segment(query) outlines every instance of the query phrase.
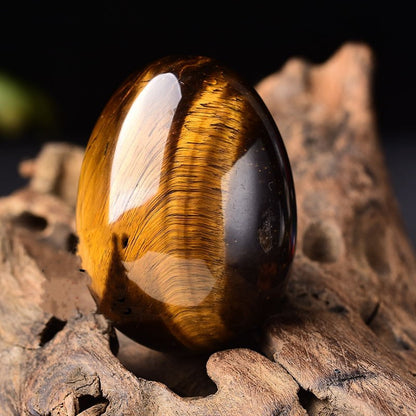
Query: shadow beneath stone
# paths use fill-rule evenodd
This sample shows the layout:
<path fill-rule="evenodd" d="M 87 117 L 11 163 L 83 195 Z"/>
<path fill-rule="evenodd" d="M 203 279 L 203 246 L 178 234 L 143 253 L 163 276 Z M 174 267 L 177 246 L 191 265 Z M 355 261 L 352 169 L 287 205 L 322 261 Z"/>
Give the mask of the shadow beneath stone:
<path fill-rule="evenodd" d="M 167 354 L 153 350 L 135 342 L 120 332 L 116 330 L 117 335 L 119 342 L 119 351 L 117 357 L 123 365 L 136 376 L 148 380 L 160 382 L 164 384 L 177 394 L 183 397 L 207 396 L 216 392 L 217 388 L 215 384 L 208 376 L 206 370 L 206 365 L 209 355 L 191 355 L 191 356 Z"/>

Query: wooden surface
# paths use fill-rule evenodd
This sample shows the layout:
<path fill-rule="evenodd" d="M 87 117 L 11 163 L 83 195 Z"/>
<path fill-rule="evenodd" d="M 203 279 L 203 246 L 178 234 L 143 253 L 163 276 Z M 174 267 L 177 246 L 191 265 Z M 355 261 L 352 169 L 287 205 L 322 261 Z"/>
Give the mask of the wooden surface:
<path fill-rule="evenodd" d="M 25 167 L 32 177 L 30 186 L 0 200 L 0 404 L 0 415 L 307 415 L 315 416 L 344 415 L 416 415 L 416 261 L 400 216 L 378 139 L 372 100 L 371 82 L 373 66 L 371 51 L 364 45 L 343 45 L 324 65 L 313 65 L 298 59 L 291 60 L 278 72 L 263 80 L 257 87 L 276 120 L 288 150 L 294 174 L 299 218 L 298 246 L 285 298 L 265 325 L 260 340 L 246 340 L 251 346 L 219 351 L 208 357 L 177 358 L 144 348 L 116 332 L 102 316 L 94 313 L 95 306 L 87 289 L 88 275 L 79 270 L 80 261 L 73 253 L 75 243 L 73 201 L 67 188 L 76 187 L 76 174 L 69 180 L 62 166 L 67 159 L 59 155 L 52 177 L 46 176 L 46 194 L 37 173 L 46 171 L 41 157 Z M 84 149 L 69 147 L 68 153 L 81 155 Z"/>

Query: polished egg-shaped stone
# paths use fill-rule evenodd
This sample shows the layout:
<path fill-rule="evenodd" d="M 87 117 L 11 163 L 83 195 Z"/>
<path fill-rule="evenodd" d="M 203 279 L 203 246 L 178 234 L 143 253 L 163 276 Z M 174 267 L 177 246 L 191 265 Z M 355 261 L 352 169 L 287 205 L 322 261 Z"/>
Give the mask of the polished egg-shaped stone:
<path fill-rule="evenodd" d="M 141 343 L 159 350 L 211 351 L 226 345 L 259 325 L 267 309 L 267 302 L 281 294 L 294 253 L 296 230 L 296 205 L 290 166 L 282 139 L 271 116 L 256 91 L 228 69 L 207 57 L 172 58 L 168 57 L 151 64 L 141 72 L 133 75 L 117 90 L 103 111 L 90 137 L 82 167 L 77 202 L 76 223 L 79 240 L 78 251 L 84 268 L 92 278 L 90 289 L 101 312 L 122 332 Z"/>

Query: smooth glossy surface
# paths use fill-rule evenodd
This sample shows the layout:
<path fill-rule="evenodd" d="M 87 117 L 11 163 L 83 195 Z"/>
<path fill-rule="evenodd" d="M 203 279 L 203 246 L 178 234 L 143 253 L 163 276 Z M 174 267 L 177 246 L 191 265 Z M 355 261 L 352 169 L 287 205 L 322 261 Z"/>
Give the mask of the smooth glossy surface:
<path fill-rule="evenodd" d="M 95 126 L 88 145 L 80 178 L 77 211 L 78 250 L 83 266 L 92 277 L 91 290 L 101 311 L 125 334 L 153 348 L 167 350 L 209 351 L 225 345 L 246 331 L 256 327 L 263 317 L 266 299 L 282 291 L 295 248 L 296 216 L 295 198 L 289 162 L 277 128 L 263 103 L 254 90 L 246 85 L 233 73 L 206 57 L 166 58 L 153 63 L 142 72 L 131 76 L 112 97 Z"/>

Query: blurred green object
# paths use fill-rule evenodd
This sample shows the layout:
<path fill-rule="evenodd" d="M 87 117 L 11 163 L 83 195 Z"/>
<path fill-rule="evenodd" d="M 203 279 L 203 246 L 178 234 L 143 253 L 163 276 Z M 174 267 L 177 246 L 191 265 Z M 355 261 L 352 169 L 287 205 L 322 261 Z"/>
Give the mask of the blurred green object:
<path fill-rule="evenodd" d="M 26 135 L 32 136 L 52 130 L 55 126 L 54 107 L 51 100 L 43 91 L 8 74 L 0 71 L 0 139 L 19 139 Z"/>

